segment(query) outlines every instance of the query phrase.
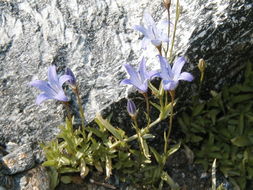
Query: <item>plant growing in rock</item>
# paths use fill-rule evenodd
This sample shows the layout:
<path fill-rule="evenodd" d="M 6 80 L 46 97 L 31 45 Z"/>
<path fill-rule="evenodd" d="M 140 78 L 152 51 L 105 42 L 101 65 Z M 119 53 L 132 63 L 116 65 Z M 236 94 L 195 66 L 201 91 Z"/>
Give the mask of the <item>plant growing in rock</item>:
<path fill-rule="evenodd" d="M 165 23 L 163 22 L 157 25 L 151 16 L 147 12 L 144 15 L 145 26 L 135 26 L 135 29 L 143 33 L 142 47 L 145 49 L 150 45 L 154 45 L 157 49 L 159 53 L 158 58 L 161 66 L 160 71 L 146 71 L 146 58 L 142 58 L 138 71 L 128 64 L 123 65 L 131 78 L 125 79 L 120 84 L 132 85 L 143 95 L 146 103 L 146 126 L 140 127 L 137 120 L 138 112 L 134 103 L 132 100 L 128 100 L 127 106 L 127 110 L 132 120 L 132 126 L 135 130 L 135 134 L 130 136 L 122 129 L 112 126 L 109 121 L 98 114 L 95 119 L 96 126 L 84 126 L 84 112 L 83 110 L 76 78 L 70 69 L 67 69 L 65 75 L 58 77 L 55 66 L 50 66 L 48 74 L 49 82 L 41 81 L 31 81 L 31 85 L 38 88 L 44 92 L 37 97 L 38 104 L 48 99 L 55 99 L 64 103 L 69 110 L 68 99 L 65 94 L 62 85 L 67 82 L 76 96 L 78 101 L 80 116 L 82 120 L 82 126 L 74 130 L 73 125 L 73 118 L 68 110 L 68 116 L 65 125 L 60 126 L 61 131 L 58 135 L 56 139 L 47 144 L 42 145 L 47 160 L 42 165 L 52 167 L 54 175 L 52 186 L 53 189 L 58 181 L 58 177 L 63 182 L 68 183 L 74 181 L 73 177 L 69 173 L 76 172 L 80 172 L 80 178 L 84 179 L 92 170 L 101 173 L 105 172 L 107 179 L 111 176 L 113 171 L 119 174 L 121 180 L 125 181 L 127 177 L 135 185 L 140 184 L 138 188 L 155 189 L 162 189 L 164 182 L 167 182 L 173 190 L 179 189 L 179 185 L 174 182 L 165 169 L 165 165 L 168 158 L 170 156 L 180 148 L 180 142 L 171 146 L 170 136 L 173 124 L 174 108 L 176 101 L 176 90 L 180 80 L 192 81 L 193 77 L 190 73 L 181 71 L 186 61 L 183 57 L 178 58 L 171 68 L 172 56 L 177 24 L 179 16 L 179 1 L 177 1 L 177 6 L 176 17 L 170 50 L 170 56 L 167 57 L 169 50 L 170 22 L 166 21 L 167 27 L 167 32 L 163 31 L 160 25 Z M 148 139 L 155 137 L 150 132 L 157 124 L 168 118 L 168 128 L 164 130 L 164 143 L 162 152 L 149 145 Z M 150 104 L 159 111 L 159 117 L 152 121 L 150 115 Z M 161 78 L 161 82 L 158 89 L 149 81 L 155 77 Z M 170 1 L 164 1 L 164 4 L 169 16 Z M 155 100 L 151 102 L 149 98 L 148 90 L 151 90 Z M 137 142 L 139 149 L 134 148 L 132 142 Z M 168 43 L 164 49 L 163 42 Z"/>

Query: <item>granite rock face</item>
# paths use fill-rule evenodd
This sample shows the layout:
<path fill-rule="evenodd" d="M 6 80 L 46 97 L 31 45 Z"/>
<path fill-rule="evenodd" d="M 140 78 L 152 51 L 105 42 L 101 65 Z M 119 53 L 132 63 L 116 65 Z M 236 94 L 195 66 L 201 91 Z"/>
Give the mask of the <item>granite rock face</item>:
<path fill-rule="evenodd" d="M 128 0 L 99 0 L 95 1 L 81 0 L 19 0 L 9 1 L 0 1 L 0 103 L 2 108 L 0 112 L 0 144 L 12 141 L 22 145 L 29 142 L 47 141 L 53 138 L 58 132 L 57 126 L 63 121 L 64 116 L 61 105 L 53 101 L 48 101 L 39 106 L 35 105 L 35 98 L 39 92 L 35 89 L 28 86 L 28 82 L 34 79 L 41 79 L 46 80 L 47 67 L 52 64 L 56 65 L 60 74 L 66 67 L 70 67 L 76 75 L 79 82 L 81 95 L 84 104 L 86 119 L 91 120 L 97 111 L 124 97 L 127 90 L 125 86 L 119 86 L 120 81 L 126 76 L 122 64 L 126 63 L 136 65 L 143 55 L 153 55 L 148 64 L 150 68 L 158 68 L 158 63 L 155 57 L 157 53 L 153 48 L 144 53 L 140 50 L 140 41 L 142 37 L 139 33 L 132 30 L 132 26 L 140 23 L 144 11 L 149 10 L 157 21 L 161 18 L 166 18 L 166 13 L 160 0 L 151 1 L 147 0 L 136 1 Z M 189 71 L 196 70 L 196 64 L 199 58 L 204 58 L 208 65 L 206 87 L 219 89 L 223 85 L 228 85 L 235 81 L 240 79 L 236 71 L 240 69 L 244 60 L 253 56 L 253 4 L 251 0 L 226 1 L 222 0 L 214 1 L 196 1 L 186 0 L 181 2 L 181 18 L 178 26 L 176 44 L 176 54 L 186 55 L 190 63 L 186 66 Z"/>

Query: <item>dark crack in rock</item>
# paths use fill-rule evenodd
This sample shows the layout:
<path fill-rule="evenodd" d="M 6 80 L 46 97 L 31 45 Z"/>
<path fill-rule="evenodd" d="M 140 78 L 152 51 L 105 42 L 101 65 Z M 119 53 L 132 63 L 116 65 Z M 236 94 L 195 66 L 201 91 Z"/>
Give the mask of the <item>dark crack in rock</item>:
<path fill-rule="evenodd" d="M 5 190 L 5 188 L 8 189 L 10 189 L 14 187 L 14 181 L 12 176 L 5 176 L 0 174 L 0 190 Z"/>

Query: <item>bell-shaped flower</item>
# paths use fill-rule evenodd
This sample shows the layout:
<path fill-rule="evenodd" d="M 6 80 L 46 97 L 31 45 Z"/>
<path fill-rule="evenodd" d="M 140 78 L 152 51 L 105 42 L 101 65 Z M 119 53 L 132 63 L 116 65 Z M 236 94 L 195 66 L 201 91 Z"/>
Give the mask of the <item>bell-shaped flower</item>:
<path fill-rule="evenodd" d="M 167 35 L 166 32 L 168 31 L 164 30 L 167 28 L 168 24 L 168 21 L 160 21 L 157 25 L 151 15 L 147 13 L 144 13 L 144 17 L 143 20 L 144 26 L 138 25 L 134 26 L 134 29 L 142 33 L 143 33 L 144 37 L 142 41 L 142 48 L 145 49 L 147 48 L 148 43 L 150 43 L 151 42 L 154 46 L 159 47 L 162 43 L 163 42 L 169 43 L 168 33 Z M 164 27 L 165 25 L 166 27 Z"/>
<path fill-rule="evenodd" d="M 126 70 L 130 77 L 131 78 L 122 80 L 120 84 L 123 84 L 132 85 L 138 89 L 141 93 L 146 93 L 148 89 L 148 80 L 149 80 L 158 72 L 152 71 L 148 72 L 146 69 L 146 62 L 144 58 L 143 57 L 140 63 L 139 70 L 137 71 L 135 71 L 133 67 L 127 64 L 124 64 L 124 66 Z"/>
<path fill-rule="evenodd" d="M 131 117 L 136 117 L 137 113 L 136 107 L 134 102 L 133 101 L 129 99 L 127 103 L 127 110 L 128 112 Z"/>
<path fill-rule="evenodd" d="M 182 80 L 191 82 L 194 78 L 191 74 L 187 72 L 182 72 L 181 74 L 181 71 L 186 61 L 185 60 L 183 57 L 179 57 L 174 63 L 172 67 L 172 69 L 170 65 L 165 58 L 159 55 L 158 55 L 160 63 L 161 68 L 161 72 L 159 74 L 162 80 L 163 88 L 166 90 L 172 91 L 175 90 L 178 85 L 179 81 Z"/>
<path fill-rule="evenodd" d="M 72 77 L 68 75 L 63 75 L 60 77 L 59 78 L 56 72 L 56 67 L 53 65 L 48 68 L 48 81 L 38 80 L 31 81 L 29 84 L 37 88 L 43 92 L 41 94 L 37 96 L 36 102 L 37 104 L 41 104 L 44 101 L 49 99 L 53 99 L 65 102 L 69 101 L 65 94 L 63 89 L 62 86 L 66 81 L 72 80 Z"/>

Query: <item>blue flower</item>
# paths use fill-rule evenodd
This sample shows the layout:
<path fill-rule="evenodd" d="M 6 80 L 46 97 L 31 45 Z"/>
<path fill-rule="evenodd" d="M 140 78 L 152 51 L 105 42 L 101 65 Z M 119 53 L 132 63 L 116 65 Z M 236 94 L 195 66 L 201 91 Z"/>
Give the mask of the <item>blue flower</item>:
<path fill-rule="evenodd" d="M 127 103 L 127 110 L 128 112 L 131 117 L 135 117 L 137 114 L 137 112 L 135 104 L 132 100 L 129 99 Z"/>
<path fill-rule="evenodd" d="M 138 89 L 141 93 L 146 93 L 148 89 L 148 79 L 149 81 L 152 76 L 155 76 L 156 72 L 154 71 L 147 72 L 146 67 L 146 62 L 144 58 L 143 57 L 140 63 L 139 70 L 137 71 L 135 71 L 133 67 L 127 64 L 124 65 L 125 68 L 130 77 L 131 78 L 122 80 L 120 84 L 123 84 L 132 85 Z"/>
<path fill-rule="evenodd" d="M 156 24 L 151 15 L 147 13 L 145 13 L 144 16 L 144 24 L 147 26 L 144 26 L 146 27 L 139 25 L 134 26 L 134 29 L 142 33 L 143 33 L 144 37 L 142 41 L 142 48 L 145 49 L 147 48 L 148 43 L 150 43 L 151 42 L 154 46 L 159 47 L 162 43 L 163 42 L 169 43 L 169 39 L 168 36 L 163 28 L 163 27 L 166 23 L 167 26 L 168 24 L 167 20 L 166 22 L 163 21 L 159 22 L 156 26 Z"/>
<path fill-rule="evenodd" d="M 191 82 L 194 78 L 191 74 L 187 72 L 183 72 L 181 73 L 182 68 L 184 65 L 186 61 L 185 60 L 183 57 L 179 57 L 174 63 L 172 67 L 172 68 L 165 58 L 159 55 L 158 55 L 160 63 L 161 69 L 161 73 L 160 71 L 159 75 L 162 79 L 163 87 L 165 90 L 169 90 L 171 91 L 176 89 L 180 80 L 183 80 Z"/>
<path fill-rule="evenodd" d="M 68 75 L 64 75 L 58 78 L 56 71 L 56 67 L 54 66 L 50 66 L 48 69 L 48 82 L 46 81 L 40 80 L 36 80 L 32 81 L 29 83 L 30 85 L 35 87 L 42 91 L 42 93 L 41 94 L 37 96 L 36 103 L 39 104 L 48 99 L 53 99 L 65 102 L 69 101 L 65 94 L 63 89 L 62 86 L 66 81 L 71 80 L 72 80 L 72 77 Z"/>

